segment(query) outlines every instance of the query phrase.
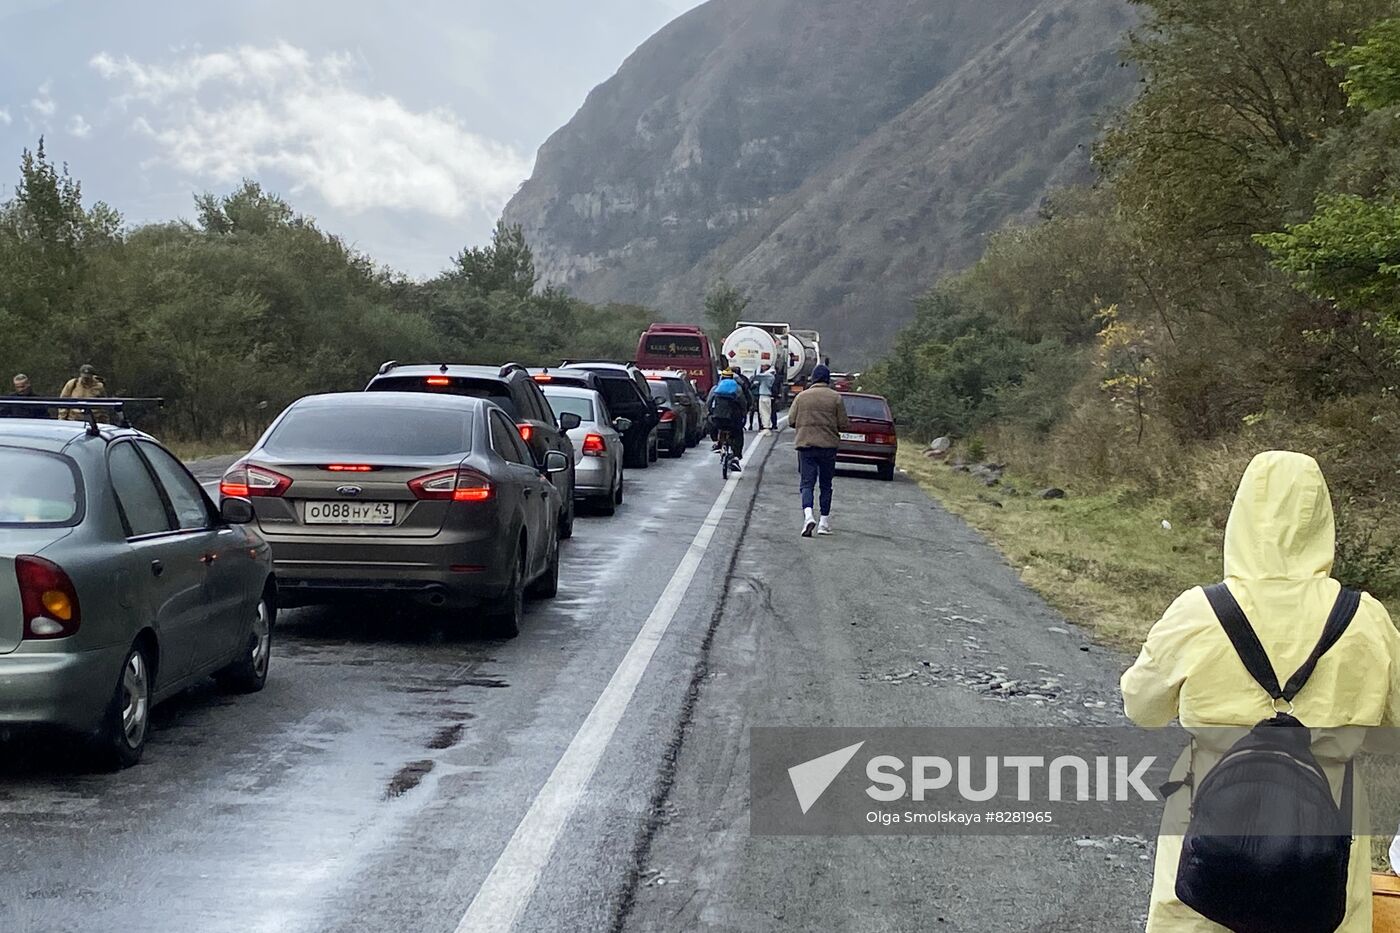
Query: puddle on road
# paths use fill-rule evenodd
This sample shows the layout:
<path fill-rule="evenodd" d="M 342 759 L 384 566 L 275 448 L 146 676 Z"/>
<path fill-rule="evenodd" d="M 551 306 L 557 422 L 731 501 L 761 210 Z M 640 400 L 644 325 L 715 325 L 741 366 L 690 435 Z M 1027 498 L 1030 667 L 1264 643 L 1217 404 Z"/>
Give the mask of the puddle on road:
<path fill-rule="evenodd" d="M 391 778 L 385 793 L 385 799 L 392 800 L 400 797 L 418 786 L 427 774 L 431 772 L 435 766 L 435 762 L 429 758 L 406 764 Z"/>
<path fill-rule="evenodd" d="M 465 722 L 444 726 L 429 741 L 427 747 L 433 750 L 444 750 L 452 748 L 460 741 L 465 729 Z"/>

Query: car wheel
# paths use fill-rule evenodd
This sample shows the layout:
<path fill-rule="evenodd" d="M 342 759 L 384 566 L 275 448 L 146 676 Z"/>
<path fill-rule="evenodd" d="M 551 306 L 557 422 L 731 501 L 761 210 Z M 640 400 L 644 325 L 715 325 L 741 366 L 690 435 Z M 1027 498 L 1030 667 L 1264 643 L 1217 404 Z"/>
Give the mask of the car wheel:
<path fill-rule="evenodd" d="M 152 672 L 146 649 L 139 643 L 132 646 L 125 659 L 94 750 L 100 766 L 114 770 L 132 766 L 139 762 L 146 744 L 151 706 Z"/>
<path fill-rule="evenodd" d="M 558 595 L 558 589 L 560 566 L 560 549 L 557 539 L 553 544 L 551 557 L 544 574 L 529 587 L 529 595 L 534 598 L 543 599 L 551 599 Z"/>
<path fill-rule="evenodd" d="M 678 459 L 683 456 L 687 448 L 686 443 L 683 437 L 676 437 L 673 441 L 667 452 L 668 456 L 672 459 Z"/>
<path fill-rule="evenodd" d="M 273 641 L 273 629 L 275 622 L 275 610 L 266 592 L 257 604 L 247 647 L 243 656 L 237 661 L 215 674 L 216 680 L 228 690 L 238 693 L 253 693 L 262 690 L 267 680 Z"/>
<path fill-rule="evenodd" d="M 644 438 L 638 439 L 634 438 L 630 443 L 624 442 L 624 464 L 627 468 L 640 469 L 646 469 L 649 464 L 647 453 L 648 441 Z"/>
<path fill-rule="evenodd" d="M 656 463 L 659 459 L 659 441 L 652 439 L 648 446 L 648 463 Z"/>
<path fill-rule="evenodd" d="M 620 476 L 618 482 L 613 501 L 617 506 L 623 504 L 624 496 L 625 476 Z"/>
<path fill-rule="evenodd" d="M 893 481 L 895 477 L 895 465 L 892 463 L 883 463 L 878 466 L 878 473 L 880 480 L 887 482 Z"/>
<path fill-rule="evenodd" d="M 615 494 L 608 494 L 594 500 L 594 508 L 601 516 L 612 516 L 616 514 L 617 507 Z"/>
<path fill-rule="evenodd" d="M 490 633 L 497 638 L 512 639 L 519 635 L 521 621 L 523 617 L 525 549 L 522 542 L 506 592 L 501 596 L 488 614 L 488 625 Z"/>

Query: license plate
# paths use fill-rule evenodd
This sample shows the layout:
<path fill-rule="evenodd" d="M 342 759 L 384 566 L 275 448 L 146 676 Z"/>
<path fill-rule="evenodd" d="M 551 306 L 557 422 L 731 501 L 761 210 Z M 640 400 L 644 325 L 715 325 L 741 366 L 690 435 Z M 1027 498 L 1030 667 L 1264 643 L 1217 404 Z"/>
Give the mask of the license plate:
<path fill-rule="evenodd" d="M 305 524 L 362 525 L 392 525 L 395 521 L 395 509 L 393 503 L 385 502 L 306 502 L 305 507 Z"/>
<path fill-rule="evenodd" d="M 865 443 L 867 439 L 867 435 L 854 433 L 844 433 L 840 433 L 840 439 L 844 441 Z"/>

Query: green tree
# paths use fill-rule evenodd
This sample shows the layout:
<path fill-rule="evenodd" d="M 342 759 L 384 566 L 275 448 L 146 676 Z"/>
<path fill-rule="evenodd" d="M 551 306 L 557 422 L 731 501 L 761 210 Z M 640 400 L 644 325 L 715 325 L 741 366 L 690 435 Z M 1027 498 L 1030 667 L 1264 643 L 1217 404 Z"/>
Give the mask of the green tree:
<path fill-rule="evenodd" d="M 744 291 L 722 278 L 713 285 L 704 301 L 706 319 L 715 335 L 722 339 L 734 330 L 737 323 L 742 319 L 751 299 Z"/>
<path fill-rule="evenodd" d="M 496 292 L 502 292 L 524 299 L 532 294 L 538 281 L 532 251 L 526 241 L 521 227 L 508 225 L 502 220 L 497 223 L 490 246 L 466 248 L 455 257 L 453 273 L 471 292 L 479 296 L 486 296 Z"/>

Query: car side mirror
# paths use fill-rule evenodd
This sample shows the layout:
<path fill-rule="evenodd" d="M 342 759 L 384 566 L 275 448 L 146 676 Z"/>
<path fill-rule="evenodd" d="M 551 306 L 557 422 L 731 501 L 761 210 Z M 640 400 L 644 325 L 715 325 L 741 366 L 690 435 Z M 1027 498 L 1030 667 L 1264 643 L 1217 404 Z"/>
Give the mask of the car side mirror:
<path fill-rule="evenodd" d="M 556 474 L 564 472 L 568 469 L 569 461 L 567 457 L 561 452 L 552 450 L 547 452 L 544 461 L 544 471 L 548 474 Z"/>
<path fill-rule="evenodd" d="M 573 430 L 581 426 L 582 422 L 582 417 L 575 413 L 566 412 L 559 416 L 559 423 L 560 429 L 566 432 Z"/>
<path fill-rule="evenodd" d="M 254 521 L 255 515 L 252 503 L 246 499 L 240 498 L 223 498 L 220 504 L 220 513 L 223 520 L 229 524 L 240 525 L 249 524 Z"/>
<path fill-rule="evenodd" d="M 612 422 L 614 429 L 619 433 L 625 434 L 632 428 L 633 424 L 631 420 L 625 417 L 617 417 Z"/>

